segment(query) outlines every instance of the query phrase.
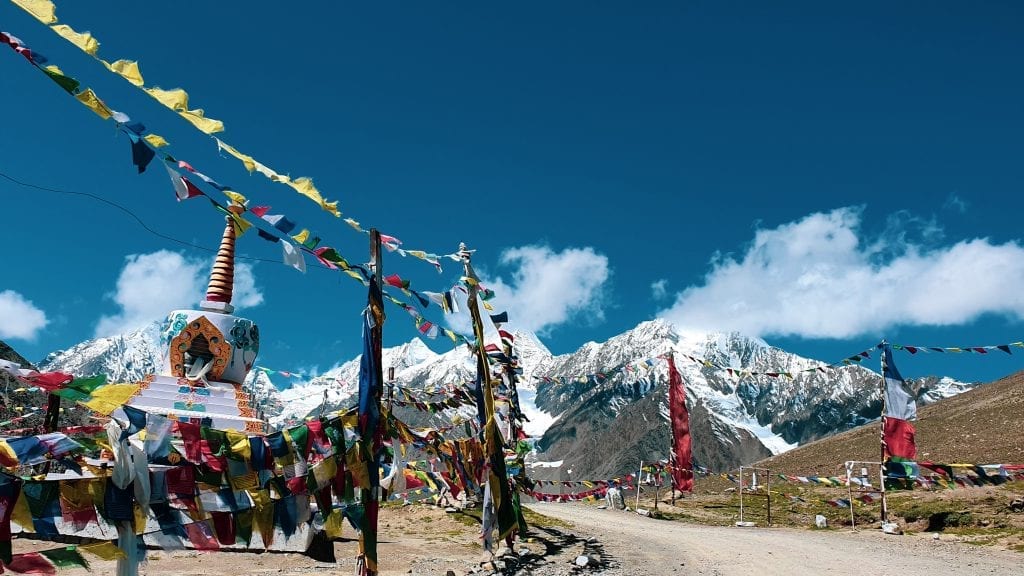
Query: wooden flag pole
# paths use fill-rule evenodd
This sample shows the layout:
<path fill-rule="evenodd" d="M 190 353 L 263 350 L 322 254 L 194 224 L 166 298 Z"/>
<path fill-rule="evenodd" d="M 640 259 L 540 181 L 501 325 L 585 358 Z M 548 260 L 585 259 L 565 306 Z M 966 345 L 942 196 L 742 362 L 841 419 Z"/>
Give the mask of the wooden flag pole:
<path fill-rule="evenodd" d="M 373 347 L 371 351 L 374 357 L 374 381 L 376 385 L 372 395 L 378 414 L 380 413 L 383 377 L 382 356 L 382 343 L 384 315 L 382 310 L 374 311 L 372 306 L 366 312 L 375 316 L 371 332 Z M 372 301 L 382 302 L 382 294 L 383 270 L 381 252 L 381 237 L 379 231 L 374 228 L 370 230 L 370 267 L 376 279 L 376 289 Z M 366 551 L 368 544 L 376 550 L 376 527 L 374 527 L 373 541 L 368 543 L 365 531 L 360 532 L 359 543 L 359 554 L 356 567 L 358 576 L 376 576 L 377 571 L 369 566 L 366 560 Z M 364 487 L 360 492 L 365 514 L 370 514 L 369 508 L 380 505 L 382 487 L 378 486 L 376 491 Z M 380 447 L 376 444 L 380 435 L 377 429 L 366 433 L 372 434 L 371 444 L 372 456 L 376 465 L 371 473 L 379 475 L 380 457 Z M 377 426 L 381 427 L 381 422 L 378 418 Z"/>
<path fill-rule="evenodd" d="M 477 300 L 479 288 L 479 282 L 471 263 L 472 252 L 464 243 L 460 243 L 458 253 L 464 265 L 464 281 L 467 286 L 467 307 L 470 313 L 475 337 L 475 353 L 477 357 L 477 375 L 484 403 L 484 413 L 478 415 L 484 437 L 485 455 L 490 461 L 492 444 L 496 444 L 495 448 L 504 452 L 499 438 L 489 438 L 492 431 L 490 422 L 494 417 L 494 400 L 484 341 L 484 330 Z M 484 500 L 481 513 L 482 543 L 485 552 L 493 554 L 493 529 L 498 511 L 494 504 L 494 489 L 489 477 L 484 486 Z M 499 478 L 500 482 L 507 482 L 507 478 Z M 495 425 L 493 431 L 498 430 Z"/>

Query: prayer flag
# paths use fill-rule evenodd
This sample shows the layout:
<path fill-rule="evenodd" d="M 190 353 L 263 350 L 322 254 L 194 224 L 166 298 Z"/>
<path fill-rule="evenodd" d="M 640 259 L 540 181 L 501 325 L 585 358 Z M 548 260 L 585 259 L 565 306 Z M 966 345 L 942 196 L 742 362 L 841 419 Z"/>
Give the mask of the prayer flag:
<path fill-rule="evenodd" d="M 294 268 L 303 273 L 307 272 L 303 254 L 290 243 L 286 241 L 281 241 L 283 253 L 283 259 L 285 264 Z"/>
<path fill-rule="evenodd" d="M 77 32 L 67 25 L 63 24 L 51 26 L 52 30 L 70 42 L 83 51 L 92 56 L 97 54 L 100 43 L 88 32 Z"/>
<path fill-rule="evenodd" d="M 383 304 L 379 297 L 379 289 L 376 276 L 372 276 L 369 281 L 368 302 L 363 321 L 363 350 L 360 364 L 359 383 L 358 426 L 360 434 L 360 452 L 368 470 L 368 486 L 363 490 L 365 513 L 360 528 L 360 550 L 368 571 L 377 572 L 377 520 L 379 504 L 377 493 L 380 479 L 379 467 L 379 454 L 382 441 L 382 436 L 379 424 L 380 414 L 380 399 L 382 395 L 382 383 L 380 379 L 380 367 L 377 355 L 381 343 L 375 340 L 374 329 L 383 318 Z"/>
<path fill-rule="evenodd" d="M 508 315 L 507 311 L 499 314 L 490 315 L 492 322 L 497 326 L 508 322 Z"/>
<path fill-rule="evenodd" d="M 95 94 L 91 88 L 90 88 L 75 94 L 75 98 L 95 113 L 105 120 L 110 119 L 114 112 Z"/>
<path fill-rule="evenodd" d="M 182 175 L 165 164 L 165 166 L 174 188 L 176 197 L 180 201 L 203 195 L 202 191 L 200 190 L 183 177 Z"/>
<path fill-rule="evenodd" d="M 12 572 L 26 574 L 31 574 L 53 576 L 57 575 L 56 566 L 40 553 L 36 552 L 31 552 L 14 555 L 11 561 L 4 566 Z"/>
<path fill-rule="evenodd" d="M 686 399 L 685 385 L 681 375 L 675 365 L 673 355 L 668 355 L 670 421 L 672 430 L 673 446 L 673 461 L 672 476 L 675 489 L 685 492 L 692 492 L 693 486 L 692 459 L 691 439 L 689 428 L 689 417 L 686 405 Z"/>
<path fill-rule="evenodd" d="M 405 290 L 409 289 L 410 282 L 406 280 L 402 280 L 398 274 L 393 274 L 384 278 L 384 282 L 389 285 L 395 287 Z"/>
<path fill-rule="evenodd" d="M 143 86 L 144 82 L 137 62 L 123 59 L 110 63 L 100 59 L 101 63 L 109 70 L 116 73 L 124 78 L 134 85 L 139 87 Z"/>
<path fill-rule="evenodd" d="M 883 350 L 882 361 L 882 367 L 885 386 L 885 416 L 908 420 L 916 419 L 916 402 L 912 391 L 897 369 L 893 361 L 891 346 L 885 343 Z"/>
<path fill-rule="evenodd" d="M 884 419 L 884 428 L 883 437 L 886 459 L 892 458 L 909 461 L 916 460 L 915 429 L 911 422 L 886 415 Z"/>
<path fill-rule="evenodd" d="M 123 440 L 145 428 L 147 413 L 142 410 L 132 406 L 126 405 L 123 408 L 124 413 L 127 418 L 129 423 L 126 429 L 122 431 L 120 439 Z"/>
<path fill-rule="evenodd" d="M 55 15 L 56 8 L 54 4 L 51 0 L 13 0 L 11 1 L 43 23 L 49 25 L 54 24 L 58 21 Z"/>
<path fill-rule="evenodd" d="M 88 570 L 90 568 L 88 563 L 78 550 L 76 546 L 66 546 L 68 547 L 41 551 L 40 553 L 53 563 L 57 568 L 74 567 L 82 567 Z"/>

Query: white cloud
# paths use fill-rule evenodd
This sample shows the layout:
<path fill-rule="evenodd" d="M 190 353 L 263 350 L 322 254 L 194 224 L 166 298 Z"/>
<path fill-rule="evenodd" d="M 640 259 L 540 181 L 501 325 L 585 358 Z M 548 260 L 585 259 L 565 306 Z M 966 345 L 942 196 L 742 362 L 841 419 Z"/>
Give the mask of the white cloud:
<path fill-rule="evenodd" d="M 249 308 L 257 306 L 263 303 L 264 297 L 262 293 L 256 286 L 255 278 L 252 265 L 247 263 L 236 262 L 234 277 L 234 284 L 232 300 L 233 305 L 237 308 Z"/>
<path fill-rule="evenodd" d="M 583 318 L 590 322 L 603 321 L 604 287 L 610 275 L 607 257 L 597 253 L 591 248 L 569 248 L 557 253 L 547 246 L 524 246 L 505 250 L 500 257 L 501 265 L 514 267 L 508 280 L 500 276 L 490 278 L 481 273 L 481 280 L 486 287 L 495 291 L 496 297 L 492 302 L 496 312 L 507 310 L 512 324 L 517 328 L 542 333 L 572 319 Z"/>
<path fill-rule="evenodd" d="M 668 284 L 668 279 L 659 279 L 651 284 L 652 297 L 656 300 L 662 300 L 668 296 L 668 292 L 667 288 Z"/>
<path fill-rule="evenodd" d="M 95 332 L 96 337 L 108 336 L 137 328 L 161 318 L 173 309 L 194 308 L 203 299 L 212 260 L 189 259 L 177 252 L 162 250 L 153 253 L 127 256 L 125 265 L 118 278 L 115 291 L 111 296 L 121 309 L 114 315 L 100 317 Z M 251 264 L 238 263 L 235 269 L 235 285 L 233 303 L 237 307 L 255 306 L 263 302 L 263 295 L 256 287 Z"/>
<path fill-rule="evenodd" d="M 46 326 L 49 322 L 44 311 L 36 307 L 31 301 L 27 300 L 20 294 L 12 290 L 5 290 L 0 293 L 0 338 L 9 339 L 34 340 L 40 330 Z"/>
<path fill-rule="evenodd" d="M 867 238 L 860 232 L 861 209 L 842 208 L 826 213 L 816 213 L 772 230 L 758 230 L 746 253 L 738 258 L 716 256 L 702 285 L 692 286 L 677 294 L 674 305 L 658 314 L 684 328 L 713 331 L 736 331 L 752 336 L 799 336 L 811 338 L 843 338 L 866 334 L 885 336 L 881 332 L 894 326 L 963 324 L 989 313 L 1024 320 L 1024 293 L 1019 288 L 1024 282 L 1024 247 L 1015 242 L 996 245 L 985 239 L 963 241 L 950 246 L 930 247 L 887 233 L 879 238 Z M 925 229 L 925 237 L 936 237 Z"/>

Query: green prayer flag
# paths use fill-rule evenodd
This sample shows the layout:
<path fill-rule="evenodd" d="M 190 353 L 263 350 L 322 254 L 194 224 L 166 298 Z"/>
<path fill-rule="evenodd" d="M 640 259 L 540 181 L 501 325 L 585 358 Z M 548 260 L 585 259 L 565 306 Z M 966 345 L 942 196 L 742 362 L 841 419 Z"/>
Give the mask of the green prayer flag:
<path fill-rule="evenodd" d="M 39 552 L 59 568 L 72 567 L 82 567 L 88 570 L 90 567 L 88 562 L 77 549 L 77 546 L 66 546 L 68 547 L 42 551 Z"/>
<path fill-rule="evenodd" d="M 254 512 L 252 508 L 236 512 L 235 520 L 236 522 L 236 538 L 245 542 L 246 546 L 250 544 L 252 535 L 254 518 Z"/>
<path fill-rule="evenodd" d="M 64 90 L 71 94 L 75 94 L 79 91 L 80 82 L 74 78 L 66 76 L 48 68 L 42 68 L 43 71 L 56 83 Z"/>
<path fill-rule="evenodd" d="M 288 433 L 298 450 L 304 461 L 308 456 L 309 451 L 308 444 L 309 430 L 307 424 L 301 424 L 301 425 L 288 429 Z"/>

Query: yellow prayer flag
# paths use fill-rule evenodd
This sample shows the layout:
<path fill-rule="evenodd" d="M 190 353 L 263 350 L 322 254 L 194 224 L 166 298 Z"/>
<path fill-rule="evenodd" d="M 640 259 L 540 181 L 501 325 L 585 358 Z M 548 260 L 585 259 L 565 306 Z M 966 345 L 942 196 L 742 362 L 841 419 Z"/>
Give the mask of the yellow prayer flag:
<path fill-rule="evenodd" d="M 11 1 L 40 21 L 48 25 L 56 23 L 57 19 L 55 15 L 56 8 L 53 2 L 49 0 L 13 0 Z"/>
<path fill-rule="evenodd" d="M 288 185 L 301 194 L 313 200 L 319 204 L 321 208 L 340 218 L 340 213 L 337 208 L 337 202 L 326 202 L 319 191 L 316 187 L 311 179 L 307 177 L 301 177 L 288 182 Z"/>
<path fill-rule="evenodd" d="M 230 430 L 225 431 L 232 456 L 239 456 L 247 461 L 251 459 L 251 446 L 247 434 L 238 431 Z"/>
<path fill-rule="evenodd" d="M 109 70 L 118 74 L 134 85 L 140 87 L 144 85 L 144 81 L 137 62 L 122 59 L 111 63 L 101 60 L 102 64 Z"/>
<path fill-rule="evenodd" d="M 344 221 L 356 230 L 360 232 L 364 232 L 360 225 L 360 223 L 352 218 L 346 218 Z"/>
<path fill-rule="evenodd" d="M 238 204 L 244 206 L 248 204 L 247 198 L 243 195 L 239 193 L 229 190 L 224 190 L 223 192 L 229 199 Z"/>
<path fill-rule="evenodd" d="M 112 118 L 112 112 L 110 108 L 98 98 L 91 88 L 75 94 L 75 98 L 85 105 L 91 110 L 105 120 Z"/>
<path fill-rule="evenodd" d="M 356 411 L 352 411 L 341 416 L 343 428 L 355 429 L 358 425 L 358 414 Z"/>
<path fill-rule="evenodd" d="M 333 478 L 337 475 L 337 461 L 332 457 L 328 457 L 313 466 L 312 471 L 317 484 L 317 488 L 321 489 L 329 484 Z"/>
<path fill-rule="evenodd" d="M 179 115 L 191 123 L 201 131 L 207 134 L 219 133 L 224 131 L 224 127 L 223 122 L 215 119 L 205 117 L 203 109 L 180 111 Z"/>
<path fill-rule="evenodd" d="M 11 516 L 11 521 L 19 525 L 26 532 L 34 533 L 35 530 L 31 512 L 28 503 L 28 497 L 22 496 L 15 501 Z"/>
<path fill-rule="evenodd" d="M 254 165 L 255 171 L 263 175 L 274 182 L 282 182 L 288 184 L 292 181 L 288 176 L 280 174 L 263 164 L 257 161 L 254 161 Z"/>
<path fill-rule="evenodd" d="M 78 545 L 78 549 L 91 554 L 104 560 L 115 560 L 126 557 L 125 553 L 112 542 L 107 541 L 88 544 L 82 544 Z"/>
<path fill-rule="evenodd" d="M 342 271 L 364 284 L 365 284 L 365 281 L 361 275 L 357 272 L 351 269 L 347 268 Z"/>
<path fill-rule="evenodd" d="M 136 535 L 141 535 L 146 532 L 147 518 L 147 510 L 142 507 L 137 501 L 133 505 L 133 513 L 135 521 L 135 531 Z"/>
<path fill-rule="evenodd" d="M 62 24 L 51 26 L 51 28 L 57 33 L 66 39 L 80 49 L 90 55 L 95 56 L 98 51 L 100 43 L 88 32 L 78 33 L 69 26 Z"/>
<path fill-rule="evenodd" d="M 215 138 L 219 150 L 223 150 L 241 161 L 245 167 L 249 172 L 254 172 L 256 163 L 253 157 L 243 154 L 233 147 L 220 140 Z"/>
<path fill-rule="evenodd" d="M 304 244 L 308 240 L 310 233 L 308 229 L 303 229 L 297 234 L 291 237 L 299 243 Z"/>
<path fill-rule="evenodd" d="M 184 112 L 188 110 L 188 94 L 182 89 L 165 90 L 158 88 L 144 88 L 144 91 L 165 106 L 177 112 Z"/>
<path fill-rule="evenodd" d="M 343 515 L 340 510 L 332 510 L 329 514 L 324 524 L 324 527 L 327 537 L 332 540 L 341 538 L 343 531 Z"/>
<path fill-rule="evenodd" d="M 240 216 L 234 213 L 230 214 L 233 223 L 236 236 L 242 236 L 252 225 L 247 221 Z"/>
<path fill-rule="evenodd" d="M 160 148 L 168 145 L 169 144 L 163 137 L 156 134 L 151 133 L 144 136 L 143 135 L 143 139 L 153 147 L 156 148 Z"/>
<path fill-rule="evenodd" d="M 271 501 L 269 491 L 265 489 L 259 489 L 257 490 L 251 489 L 246 491 L 252 500 L 253 502 L 253 507 L 257 509 L 262 509 L 272 504 Z"/>
<path fill-rule="evenodd" d="M 14 451 L 4 439 L 0 439 L 0 466 L 7 468 L 16 467 L 19 463 L 19 459 Z"/>
<path fill-rule="evenodd" d="M 139 391 L 141 385 L 135 384 L 109 384 L 95 390 L 88 401 L 80 403 L 94 411 L 108 417 L 112 411 L 126 403 L 129 400 Z"/>

